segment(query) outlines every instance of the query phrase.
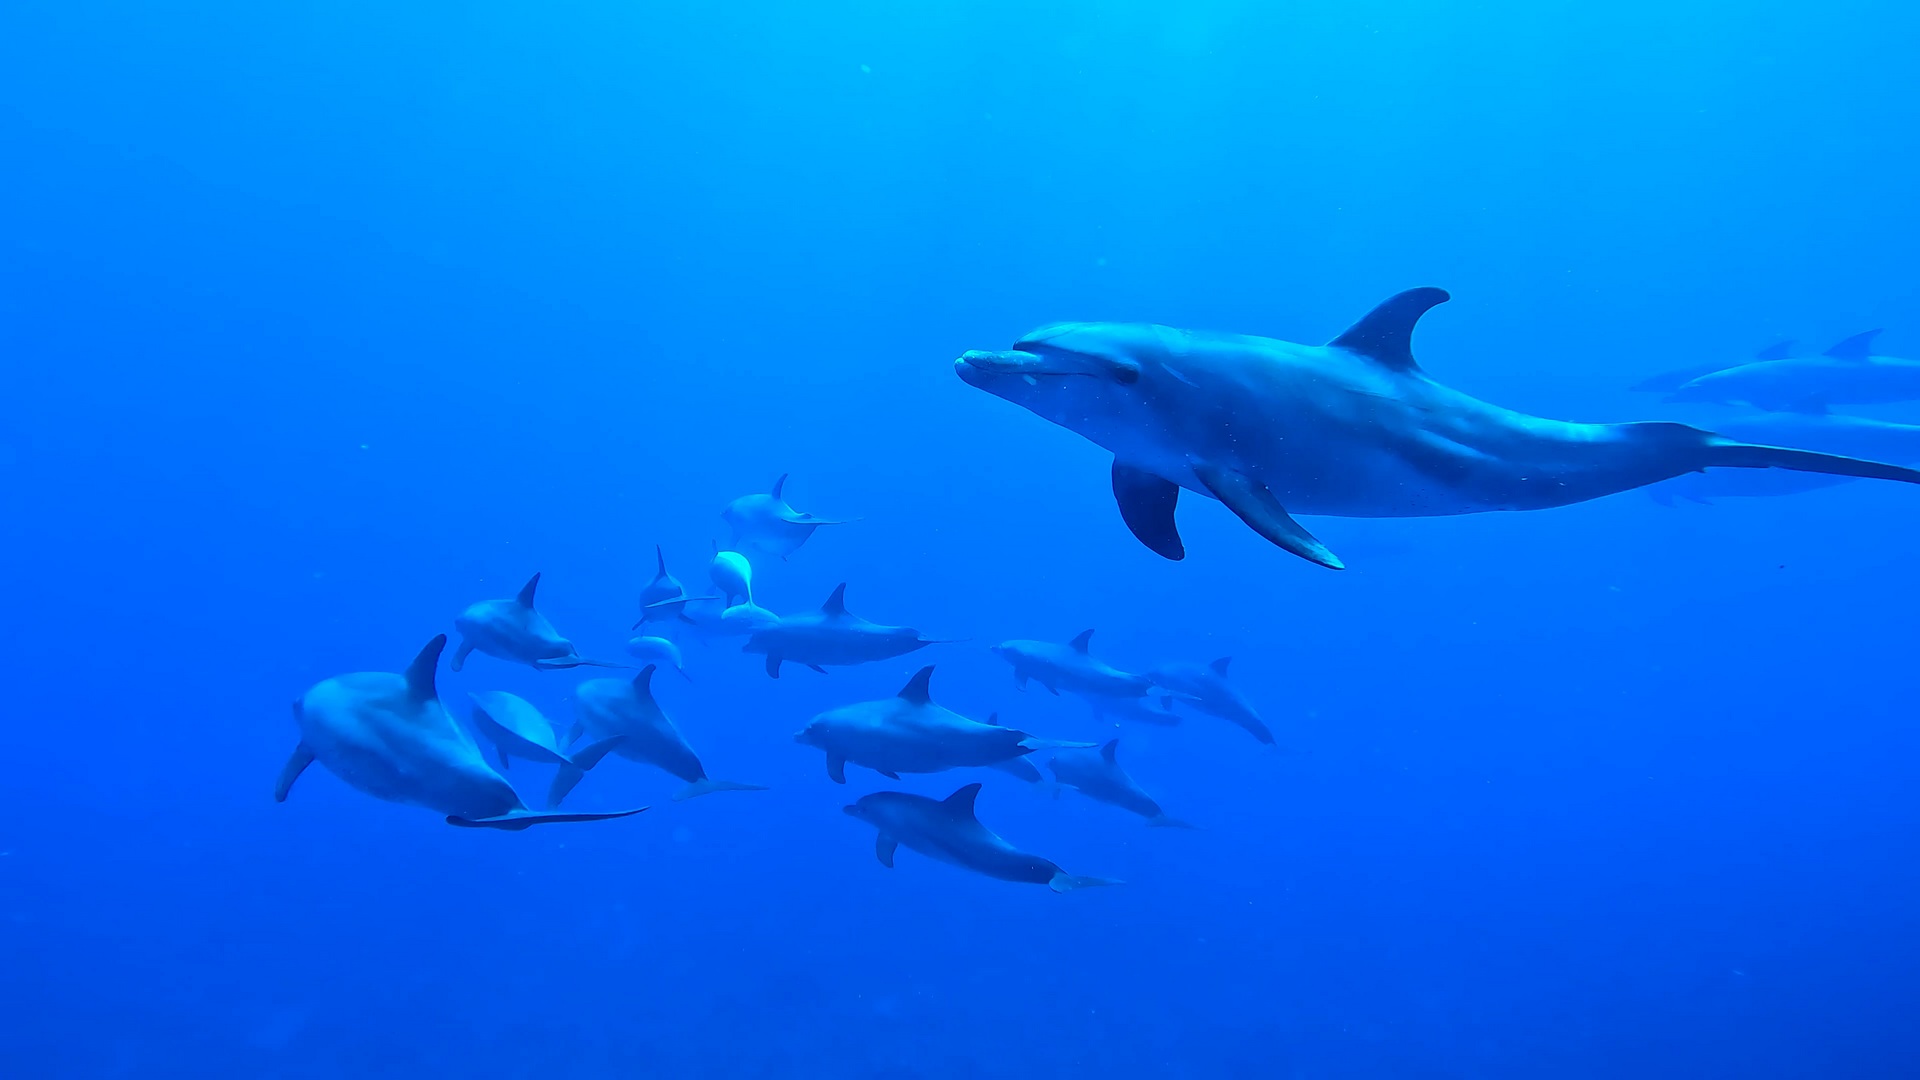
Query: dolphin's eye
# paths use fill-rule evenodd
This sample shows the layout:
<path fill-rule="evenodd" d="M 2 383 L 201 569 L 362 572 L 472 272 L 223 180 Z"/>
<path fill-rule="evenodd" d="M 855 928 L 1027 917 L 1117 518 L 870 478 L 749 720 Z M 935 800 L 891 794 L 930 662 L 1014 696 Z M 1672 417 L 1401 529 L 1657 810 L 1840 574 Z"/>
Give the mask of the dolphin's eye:
<path fill-rule="evenodd" d="M 1137 364 L 1130 362 L 1115 362 L 1113 366 L 1113 378 L 1122 385 L 1131 385 L 1137 383 L 1141 373 Z"/>

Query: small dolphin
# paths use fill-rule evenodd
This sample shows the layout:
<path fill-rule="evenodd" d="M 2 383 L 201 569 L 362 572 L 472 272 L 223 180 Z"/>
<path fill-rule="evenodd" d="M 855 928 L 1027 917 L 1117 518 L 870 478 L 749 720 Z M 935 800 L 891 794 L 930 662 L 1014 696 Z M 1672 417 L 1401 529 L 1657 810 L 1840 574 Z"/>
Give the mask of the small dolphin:
<path fill-rule="evenodd" d="M 1811 400 L 1831 404 L 1883 404 L 1920 399 L 1920 362 L 1872 353 L 1872 343 L 1881 330 L 1871 330 L 1836 343 L 1820 356 L 1761 360 L 1697 377 L 1676 388 L 1665 400 L 1672 402 L 1727 403 L 1744 402 L 1762 410 L 1785 411 Z"/>
<path fill-rule="evenodd" d="M 1178 697 L 1172 693 L 1139 697 L 1090 696 L 1085 698 L 1097 721 L 1123 720 L 1160 726 L 1174 726 L 1182 723 L 1182 717 L 1173 711 Z M 1187 699 L 1187 704 L 1192 705 L 1191 699 Z"/>
<path fill-rule="evenodd" d="M 678 645 L 666 638 L 654 636 L 638 636 L 630 639 L 626 648 L 630 655 L 645 663 L 668 667 L 676 671 L 690 682 L 692 677 L 685 671 L 683 655 Z"/>
<path fill-rule="evenodd" d="M 1274 745 L 1275 738 L 1248 701 L 1227 679 L 1231 657 L 1223 657 L 1205 665 L 1184 663 L 1165 664 L 1150 670 L 1147 677 L 1156 685 L 1183 696 L 1196 708 L 1231 722 L 1247 731 L 1263 744 Z"/>
<path fill-rule="evenodd" d="M 753 632 L 742 651 L 765 654 L 767 674 L 778 679 L 782 662 L 793 662 L 824 673 L 825 666 L 851 666 L 905 655 L 931 644 L 948 643 L 937 639 L 927 639 L 911 627 L 879 625 L 849 613 L 844 602 L 845 585 L 839 584 L 818 612 L 781 617 L 773 624 Z"/>
<path fill-rule="evenodd" d="M 403 674 L 359 672 L 325 680 L 308 690 L 292 707 L 301 739 L 278 777 L 273 798 L 283 803 L 302 772 L 316 760 L 356 789 L 383 800 L 424 807 L 445 815 L 450 825 L 518 830 L 541 823 L 601 820 L 632 815 L 645 809 L 589 814 L 537 812 L 527 808 L 508 782 L 486 764 L 479 747 L 438 700 L 434 671 L 448 638 L 441 634 L 430 641 Z M 601 742 L 574 756 L 578 767 L 589 767 L 612 746 Z"/>
<path fill-rule="evenodd" d="M 1443 290 L 1423 287 L 1391 297 L 1326 346 L 1136 324 L 1062 323 L 1034 331 L 1007 352 L 969 352 L 954 363 L 960 379 L 1078 433 L 1115 453 L 1111 481 L 1123 522 L 1145 546 L 1169 560 L 1185 558 L 1174 512 L 1181 488 L 1219 500 L 1268 542 L 1324 567 L 1341 569 L 1345 563 L 1291 516 L 1420 517 L 1562 507 L 1711 466 L 1786 469 L 1920 483 L 1920 471 L 1874 462 L 1744 443 L 1675 423 L 1578 424 L 1533 417 L 1483 402 L 1430 379 L 1414 361 L 1410 339 L 1419 316 L 1449 298 Z"/>
<path fill-rule="evenodd" d="M 1064 690 L 1091 697 L 1135 698 L 1144 696 L 1152 686 L 1149 678 L 1116 669 L 1090 656 L 1089 649 L 1093 629 L 1081 632 L 1065 646 L 1056 643 L 1019 639 L 1006 641 L 989 650 L 1012 665 L 1016 686 L 1023 691 L 1031 679 L 1057 695 Z"/>
<path fill-rule="evenodd" d="M 641 616 L 632 629 L 653 624 L 663 631 L 674 621 L 687 619 L 686 608 L 696 601 L 704 599 L 720 599 L 716 597 L 695 597 L 688 594 L 681 583 L 668 571 L 662 547 L 656 545 L 656 575 L 642 590 L 640 596 Z"/>
<path fill-rule="evenodd" d="M 483 601 L 472 605 L 455 618 L 455 628 L 463 637 L 450 665 L 452 671 L 461 671 L 469 655 L 474 651 L 544 670 L 563 669 L 585 666 L 619 668 L 627 665 L 581 658 L 573 643 L 559 634 L 552 625 L 535 607 L 535 594 L 542 575 L 536 572 L 514 598 Z"/>
<path fill-rule="evenodd" d="M 825 519 L 796 511 L 784 501 L 783 490 L 788 475 L 782 474 L 767 494 L 751 494 L 733 500 L 722 513 L 722 518 L 733 528 L 732 548 L 739 549 L 745 546 L 785 559 L 800 548 L 818 527 L 850 523 L 844 519 Z"/>
<path fill-rule="evenodd" d="M 575 699 L 580 719 L 574 730 L 575 739 L 586 733 L 601 738 L 626 737 L 612 752 L 630 760 L 654 766 L 689 784 L 672 798 L 678 802 L 713 792 L 766 790 L 760 786 L 710 779 L 700 760 L 651 694 L 651 680 L 656 668 L 648 665 L 633 679 L 604 678 L 588 680 L 576 688 Z M 581 770 L 563 765 L 553 780 L 547 803 L 556 808 L 583 776 Z"/>
<path fill-rule="evenodd" d="M 1920 463 L 1920 426 L 1828 413 L 1818 402 L 1807 402 L 1794 412 L 1763 413 L 1718 424 L 1727 435 L 1745 440 L 1908 465 Z M 1765 497 L 1797 494 L 1851 482 L 1854 478 L 1794 472 L 1710 469 L 1669 479 L 1645 489 L 1657 501 L 1670 505 L 1675 497 L 1705 504 L 1722 497 Z"/>
<path fill-rule="evenodd" d="M 1094 800 L 1112 805 L 1145 818 L 1151 826 L 1194 828 L 1189 823 L 1167 816 L 1157 802 L 1147 795 L 1116 760 L 1118 740 L 1114 738 L 1095 750 L 1077 750 L 1056 754 L 1047 764 L 1060 783 L 1078 790 Z"/>
<path fill-rule="evenodd" d="M 572 766 L 584 772 L 590 769 L 619 744 L 619 737 L 602 740 L 571 753 L 561 749 L 556 730 L 548 719 L 532 704 L 513 694 L 501 691 L 480 691 L 468 693 L 474 707 L 471 715 L 474 725 L 494 746 L 500 770 L 508 770 L 510 758 L 515 756 L 540 763 Z"/>
<path fill-rule="evenodd" d="M 1079 888 L 1121 884 L 1113 880 L 1069 875 L 1048 859 L 1019 851 L 981 824 L 975 815 L 975 799 L 982 785 L 972 782 L 941 801 L 914 794 L 887 791 L 870 794 L 843 808 L 845 813 L 877 828 L 876 855 L 884 866 L 892 868 L 897 847 L 902 845 L 942 862 L 1004 881 L 1047 885 L 1058 894 Z"/>
<path fill-rule="evenodd" d="M 932 773 L 954 768 L 994 766 L 1040 749 L 1090 747 L 1096 744 L 1042 740 L 997 724 L 997 715 L 982 725 L 930 701 L 929 684 L 934 668 L 929 666 L 916 673 L 895 697 L 841 707 L 817 715 L 795 740 L 826 752 L 828 776 L 836 783 L 845 784 L 845 765 L 851 761 L 897 780 L 901 773 Z"/>
<path fill-rule="evenodd" d="M 750 598 L 740 603 L 727 607 L 719 615 L 719 627 L 726 636 L 748 637 L 757 632 L 775 627 L 780 624 L 780 617 L 770 610 L 755 603 Z"/>
<path fill-rule="evenodd" d="M 1737 366 L 1721 362 L 1665 372 L 1642 380 L 1629 387 L 1632 392 L 1671 392 L 1698 378 Z M 1790 340 L 1783 340 L 1757 352 L 1750 362 L 1788 359 L 1795 355 L 1796 343 Z"/>
<path fill-rule="evenodd" d="M 744 602 L 749 604 L 753 602 L 751 565 L 746 556 L 737 551 L 719 549 L 717 545 L 709 567 L 709 578 L 729 606 Z"/>

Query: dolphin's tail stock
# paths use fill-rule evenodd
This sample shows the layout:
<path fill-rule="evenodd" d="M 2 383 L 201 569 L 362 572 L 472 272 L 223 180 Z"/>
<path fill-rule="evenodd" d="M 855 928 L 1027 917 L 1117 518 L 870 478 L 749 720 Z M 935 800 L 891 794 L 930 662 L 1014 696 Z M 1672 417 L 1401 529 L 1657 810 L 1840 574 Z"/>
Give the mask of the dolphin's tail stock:
<path fill-rule="evenodd" d="M 1706 445 L 1707 459 L 1704 464 L 1710 467 L 1775 468 L 1804 472 L 1920 484 L 1920 470 L 1868 460 L 1803 450 L 1744 443 L 1712 435 Z"/>
<path fill-rule="evenodd" d="M 550 810 L 558 807 L 563 800 L 584 777 L 586 772 L 594 767 L 608 754 L 627 741 L 627 736 L 619 734 L 567 752 L 567 759 L 558 769 L 551 783 L 547 799 L 547 806 Z"/>
<path fill-rule="evenodd" d="M 763 791 L 768 789 L 764 786 L 748 784 L 725 780 L 718 780 L 704 777 L 693 782 L 672 796 L 673 801 L 679 802 L 716 792 L 733 791 Z"/>
<path fill-rule="evenodd" d="M 1083 888 L 1103 886 L 1114 886 L 1124 884 L 1121 881 L 1096 877 L 1070 875 L 1062 871 L 1055 873 L 1048 883 L 1050 889 L 1057 893 L 1064 893 Z"/>

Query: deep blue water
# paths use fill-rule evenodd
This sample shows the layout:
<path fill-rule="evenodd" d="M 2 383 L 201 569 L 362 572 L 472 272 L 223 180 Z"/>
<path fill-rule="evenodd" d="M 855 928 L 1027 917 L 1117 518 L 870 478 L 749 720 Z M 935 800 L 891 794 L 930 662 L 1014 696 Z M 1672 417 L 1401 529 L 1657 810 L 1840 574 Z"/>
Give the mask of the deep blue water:
<path fill-rule="evenodd" d="M 1134 319 L 1323 342 L 1392 291 L 1431 283 L 1456 297 L 1424 321 L 1417 348 L 1435 377 L 1508 406 L 1577 420 L 1712 419 L 1623 389 L 1651 371 L 1744 356 L 1783 335 L 1819 344 L 1882 325 L 1890 354 L 1920 356 L 1918 14 L 1901 3 L 1191 3 L 123 4 L 16 0 L 0 11 L 0 523 L 8 596 L 0 812 L 0 1073 L 10 1077 L 1621 1077 L 1920 1076 L 1920 805 L 1914 798 L 1915 492 L 1886 483 L 1667 510 L 1636 492 L 1538 514 L 1310 523 L 1353 567 L 1331 574 L 1276 550 L 1210 502 L 1183 508 L 1189 560 L 1162 562 L 1120 526 L 1098 448 L 955 379 L 951 359 L 1058 319 Z M 658 543 L 683 581 L 698 583 L 725 504 L 784 473 L 800 509 L 859 519 L 758 570 L 761 603 L 799 612 L 846 580 L 854 611 L 971 641 L 821 677 L 792 669 L 776 683 L 730 645 L 688 649 L 694 684 L 661 681 L 660 698 L 715 773 L 772 788 L 672 804 L 674 779 L 615 760 L 581 786 L 586 805 L 653 804 L 636 819 L 508 833 L 449 829 L 434 813 L 370 800 L 316 766 L 278 806 L 271 783 L 297 736 L 286 703 L 332 674 L 398 670 L 463 608 L 543 572 L 542 608 L 590 654 L 619 656 Z M 985 646 L 1006 637 L 1065 639 L 1090 626 L 1100 655 L 1127 667 L 1225 656 L 1280 738 L 1269 750 L 1219 720 L 1121 733 L 1133 773 L 1198 831 L 1148 829 L 1117 810 L 989 773 L 832 782 L 792 733 L 823 708 L 887 695 L 929 661 L 943 703 L 1059 738 L 1106 738 L 1079 707 L 1014 685 Z M 887 786 L 941 796 L 975 778 L 986 824 L 1071 869 L 1128 883 L 1063 895 L 974 876 L 905 851 L 889 872 L 841 805 Z M 478 657 L 441 690 L 513 689 L 564 719 L 581 672 L 537 672 Z"/>

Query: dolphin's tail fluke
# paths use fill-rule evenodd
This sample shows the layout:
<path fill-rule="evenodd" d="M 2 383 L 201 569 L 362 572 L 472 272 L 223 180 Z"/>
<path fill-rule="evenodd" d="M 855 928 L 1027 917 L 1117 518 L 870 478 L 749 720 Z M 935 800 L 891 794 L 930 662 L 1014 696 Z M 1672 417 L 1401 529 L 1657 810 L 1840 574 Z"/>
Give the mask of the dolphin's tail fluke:
<path fill-rule="evenodd" d="M 1920 484 L 1920 470 L 1878 462 L 1811 451 L 1742 443 L 1716 435 L 1710 436 L 1705 447 L 1704 467 L 1775 468 L 1795 471 Z"/>
<path fill-rule="evenodd" d="M 703 778 L 693 782 L 672 796 L 674 801 L 680 802 L 712 793 L 728 791 L 763 791 L 768 789 L 764 786 L 707 778 Z"/>
<path fill-rule="evenodd" d="M 511 831 L 519 831 L 537 824 L 552 823 L 598 821 L 630 816 L 645 811 L 646 807 L 612 812 L 590 813 L 562 813 L 547 811 L 517 810 L 498 816 L 479 818 L 450 815 L 446 818 L 447 824 L 469 828 L 490 828 Z"/>
<path fill-rule="evenodd" d="M 1061 871 L 1055 873 L 1048 883 L 1050 889 L 1057 893 L 1064 893 L 1083 888 L 1120 885 L 1124 883 L 1117 880 L 1086 876 L 1074 876 Z"/>

